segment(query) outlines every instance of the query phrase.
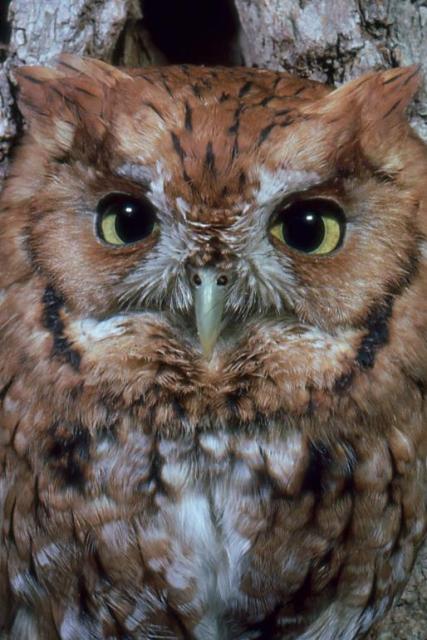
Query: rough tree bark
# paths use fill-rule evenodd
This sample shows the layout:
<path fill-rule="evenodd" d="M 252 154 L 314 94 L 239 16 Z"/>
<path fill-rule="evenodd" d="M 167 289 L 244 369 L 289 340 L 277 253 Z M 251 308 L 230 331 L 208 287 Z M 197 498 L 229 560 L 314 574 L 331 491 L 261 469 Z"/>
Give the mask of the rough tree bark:
<path fill-rule="evenodd" d="M 131 66 L 177 62 L 216 64 L 246 64 L 286 70 L 316 79 L 338 84 L 368 69 L 420 63 L 427 78 L 427 2 L 423 0 L 203 0 L 70 0 L 66 2 L 59 0 L 0 0 L 0 182 L 7 170 L 10 151 L 22 125 L 15 106 L 13 87 L 8 78 L 13 65 L 47 63 L 62 50 L 91 55 L 116 64 Z M 418 560 L 412 578 L 400 601 L 382 624 L 370 636 L 370 640 L 427 640 L 427 549 L 426 545 Z M 427 82 L 413 107 L 412 122 L 422 137 L 427 139 Z"/>

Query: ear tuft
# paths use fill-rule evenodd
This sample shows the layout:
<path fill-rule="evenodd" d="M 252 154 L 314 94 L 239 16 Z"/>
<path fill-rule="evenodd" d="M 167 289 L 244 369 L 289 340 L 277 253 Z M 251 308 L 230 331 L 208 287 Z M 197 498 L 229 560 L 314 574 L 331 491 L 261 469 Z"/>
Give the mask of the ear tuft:
<path fill-rule="evenodd" d="M 116 68 L 99 61 L 68 54 L 61 54 L 57 69 L 41 67 L 21 67 L 14 70 L 13 75 L 19 88 L 18 105 L 28 124 L 33 139 L 48 151 L 55 154 L 65 153 L 71 149 L 77 127 L 84 127 L 91 137 L 102 137 L 105 132 L 104 112 L 108 105 L 108 91 L 120 81 L 130 77 Z"/>
<path fill-rule="evenodd" d="M 388 127 L 390 122 L 395 122 L 401 120 L 405 115 L 406 109 L 413 99 L 421 84 L 420 65 L 413 65 L 408 67 L 392 69 L 374 74 L 369 84 L 364 93 L 363 107 L 362 111 L 365 121 L 370 121 L 378 123 L 381 119 L 387 122 L 383 123 Z"/>
<path fill-rule="evenodd" d="M 348 114 L 352 115 L 353 121 L 360 117 L 365 127 L 371 125 L 381 125 L 381 120 L 388 127 L 404 120 L 406 108 L 411 102 L 421 83 L 420 70 L 420 65 L 414 65 L 409 67 L 392 69 L 380 72 L 370 72 L 345 84 L 306 108 L 307 112 L 327 116 L 331 122 Z"/>
<path fill-rule="evenodd" d="M 26 121 L 27 125 L 34 140 L 47 151 L 55 155 L 67 152 L 72 143 L 75 127 L 75 117 L 69 105 L 65 103 L 64 97 L 57 88 L 61 85 L 63 74 L 58 70 L 42 67 L 23 66 L 13 70 L 12 78 L 18 86 L 18 106 Z"/>
<path fill-rule="evenodd" d="M 33 112 L 42 116 L 47 116 L 51 108 L 48 98 L 48 87 L 52 84 L 61 79 L 62 74 L 56 70 L 48 68 L 35 66 L 22 66 L 13 70 L 12 74 L 12 78 L 18 86 L 19 92 L 18 103 L 21 111 L 26 118 L 31 119 Z"/>

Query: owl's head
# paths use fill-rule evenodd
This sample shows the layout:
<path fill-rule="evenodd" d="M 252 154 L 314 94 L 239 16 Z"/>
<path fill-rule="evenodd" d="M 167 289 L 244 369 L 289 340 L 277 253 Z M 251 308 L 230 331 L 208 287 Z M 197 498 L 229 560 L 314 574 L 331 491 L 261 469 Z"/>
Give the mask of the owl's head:
<path fill-rule="evenodd" d="M 3 230 L 2 247 L 8 266 L 4 280 L 35 271 L 45 284 L 58 294 L 73 318 L 103 324 L 116 317 L 158 317 L 175 339 L 188 344 L 194 354 L 236 353 L 252 334 L 259 344 L 271 330 L 286 362 L 286 350 L 303 338 L 324 359 L 335 348 L 347 358 L 341 377 L 355 360 L 358 367 L 372 367 L 376 352 L 388 342 L 390 333 L 426 320 L 406 317 L 421 277 L 426 281 L 427 192 L 426 185 L 427 157 L 425 147 L 406 123 L 405 110 L 419 84 L 416 67 L 368 74 L 336 90 L 284 74 L 252 69 L 213 69 L 181 67 L 120 70 L 96 61 L 64 55 L 56 70 L 25 66 L 16 72 L 20 90 L 20 105 L 29 128 L 3 195 L 4 221 L 11 210 L 8 228 Z M 392 329 L 390 323 L 400 317 L 401 327 Z"/>

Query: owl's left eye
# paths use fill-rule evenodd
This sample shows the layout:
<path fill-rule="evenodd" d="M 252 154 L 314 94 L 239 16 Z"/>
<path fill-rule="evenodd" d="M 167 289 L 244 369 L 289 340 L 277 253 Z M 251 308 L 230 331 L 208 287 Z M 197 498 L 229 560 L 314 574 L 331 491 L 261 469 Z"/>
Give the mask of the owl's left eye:
<path fill-rule="evenodd" d="M 313 255 L 327 255 L 336 250 L 342 243 L 345 230 L 345 217 L 341 208 L 335 201 L 320 199 L 299 200 L 292 203 L 278 214 L 273 225 L 270 230 L 271 235 L 291 248 L 303 253 Z"/>
<path fill-rule="evenodd" d="M 149 237 L 157 228 L 157 224 L 155 210 L 153 206 L 147 199 L 134 197 L 129 195 L 118 193 L 112 193 L 101 199 L 97 206 L 97 231 L 102 240 L 109 244 L 117 246 L 121 246 L 137 242 Z"/>

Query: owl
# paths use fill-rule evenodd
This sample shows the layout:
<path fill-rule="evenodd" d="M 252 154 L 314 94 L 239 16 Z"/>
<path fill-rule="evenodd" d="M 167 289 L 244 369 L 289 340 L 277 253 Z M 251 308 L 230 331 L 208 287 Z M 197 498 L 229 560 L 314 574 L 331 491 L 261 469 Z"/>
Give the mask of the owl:
<path fill-rule="evenodd" d="M 385 613 L 406 582 L 427 526 L 427 148 L 409 127 L 404 112 L 420 84 L 417 67 L 371 72 L 335 90 L 319 83 L 268 70 L 179 66 L 127 70 L 67 54 L 52 68 L 22 67 L 16 71 L 20 108 L 27 124 L 0 199 L 0 637 L 5 640 L 351 640 L 362 637 Z"/>

